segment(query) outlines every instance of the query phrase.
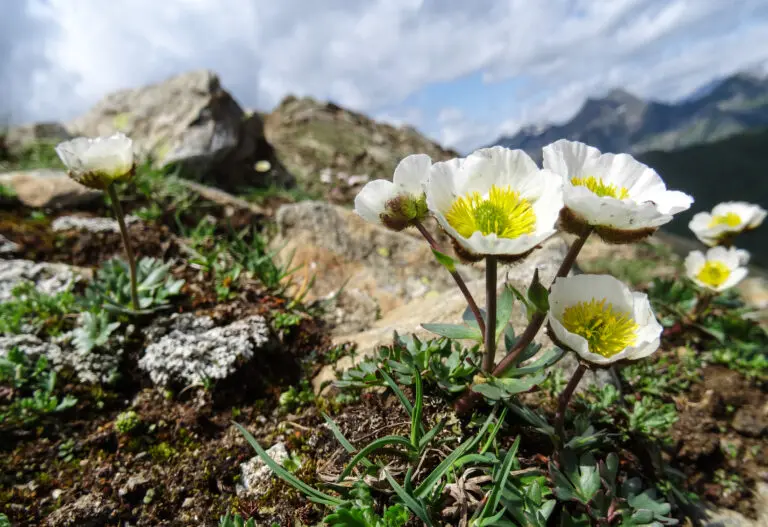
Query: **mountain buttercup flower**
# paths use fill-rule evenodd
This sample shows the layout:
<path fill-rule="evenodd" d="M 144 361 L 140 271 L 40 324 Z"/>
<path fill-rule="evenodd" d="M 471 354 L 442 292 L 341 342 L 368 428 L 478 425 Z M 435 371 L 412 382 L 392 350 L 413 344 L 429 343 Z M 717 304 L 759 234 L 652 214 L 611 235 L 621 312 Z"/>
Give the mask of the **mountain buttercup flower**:
<path fill-rule="evenodd" d="M 562 227 L 569 232 L 580 234 L 587 228 L 592 227 L 604 240 L 612 242 L 631 242 L 647 237 L 661 226 L 672 220 L 673 215 L 686 210 L 692 205 L 693 198 L 682 192 L 668 190 L 660 176 L 652 169 L 627 154 L 603 154 L 597 149 L 580 142 L 559 140 L 543 148 L 543 166 L 565 178 L 563 192 L 565 207 L 561 216 Z"/>
<path fill-rule="evenodd" d="M 92 138 L 80 137 L 60 143 L 55 150 L 67 169 L 70 177 L 79 183 L 88 187 L 103 190 L 107 188 L 112 182 L 129 179 L 133 175 L 134 165 L 134 156 L 132 140 L 120 132 L 111 136 Z"/>
<path fill-rule="evenodd" d="M 426 186 L 427 205 L 442 227 L 451 237 L 460 256 L 467 260 L 478 260 L 484 256 L 497 256 L 506 257 L 524 255 L 556 232 L 555 224 L 562 205 L 562 181 L 556 174 L 540 169 L 525 152 L 496 146 L 478 150 L 468 156 L 433 164 Z"/>
<path fill-rule="evenodd" d="M 432 163 L 430 157 L 424 154 L 416 154 L 408 156 L 399 162 L 394 172 L 393 181 L 383 180 L 375 180 L 366 184 L 355 198 L 355 212 L 367 221 L 378 224 L 382 224 L 393 230 L 399 231 L 410 225 L 427 217 L 428 213 L 424 188 Z"/>
<path fill-rule="evenodd" d="M 576 352 L 582 359 L 595 365 L 608 365 L 621 360 L 635 360 L 651 355 L 659 348 L 662 329 L 651 308 L 647 295 L 630 291 L 620 280 L 608 275 L 580 275 L 572 277 L 557 278 L 552 286 L 549 298 L 550 309 L 547 318 L 554 339 L 562 346 Z"/>
<path fill-rule="evenodd" d="M 744 250 L 733 248 L 715 247 L 708 250 L 706 254 L 700 251 L 692 251 L 685 259 L 686 275 L 699 286 L 713 291 L 720 292 L 736 285 L 747 275 L 748 271 L 745 266 L 749 260 L 749 253 Z"/>
<path fill-rule="evenodd" d="M 707 245 L 713 246 L 723 243 L 728 243 L 735 235 L 758 227 L 766 217 L 766 210 L 758 205 L 745 202 L 725 202 L 717 205 L 709 212 L 700 212 L 695 214 L 688 226 L 698 239 Z"/>

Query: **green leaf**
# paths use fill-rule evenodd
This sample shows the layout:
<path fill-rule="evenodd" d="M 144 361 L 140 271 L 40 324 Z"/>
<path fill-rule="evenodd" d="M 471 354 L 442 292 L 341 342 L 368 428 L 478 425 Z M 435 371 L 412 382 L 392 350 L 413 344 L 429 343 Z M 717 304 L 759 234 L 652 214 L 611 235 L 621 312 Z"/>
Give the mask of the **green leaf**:
<path fill-rule="evenodd" d="M 501 496 L 501 492 L 505 487 L 519 447 L 521 436 L 518 436 L 515 441 L 506 454 L 501 469 L 501 480 L 495 481 L 487 500 L 485 506 L 482 511 L 479 518 L 481 520 L 486 519 L 490 519 L 497 507 Z"/>
<path fill-rule="evenodd" d="M 419 453 L 423 452 L 424 450 L 440 431 L 444 428 L 447 421 L 447 417 L 443 417 L 440 421 L 421 438 L 418 445 L 418 449 Z"/>
<path fill-rule="evenodd" d="M 431 249 L 437 261 L 446 268 L 449 272 L 453 273 L 456 272 L 456 261 L 451 257 L 435 249 Z"/>
<path fill-rule="evenodd" d="M 413 412 L 413 406 L 402 391 L 397 384 L 383 369 L 379 368 L 378 370 L 385 382 L 392 390 L 405 409 L 409 416 L 412 416 Z"/>
<path fill-rule="evenodd" d="M 432 527 L 433 524 L 425 507 L 419 498 L 412 496 L 403 489 L 386 470 L 383 471 L 387 480 L 392 488 L 406 507 L 425 523 L 428 527 Z"/>
<path fill-rule="evenodd" d="M 437 323 L 426 323 L 421 325 L 426 330 L 446 338 L 455 339 L 465 339 L 474 340 L 480 342 L 483 338 L 478 328 L 464 325 Z"/>
<path fill-rule="evenodd" d="M 515 377 L 532 373 L 545 368 L 548 368 L 560 360 L 564 356 L 564 351 L 559 348 L 554 347 L 549 349 L 544 352 L 533 362 L 523 367 L 515 368 L 510 368 L 504 375 L 504 377 Z"/>
<path fill-rule="evenodd" d="M 416 368 L 414 368 L 413 377 L 415 384 L 415 401 L 411 424 L 411 444 L 417 451 L 419 447 L 422 427 L 421 419 L 423 408 L 423 386 L 420 371 Z"/>
<path fill-rule="evenodd" d="M 547 313 L 549 310 L 549 304 L 548 300 L 549 292 L 547 288 L 540 282 L 538 268 L 536 268 L 534 272 L 533 278 L 528 290 L 528 299 L 530 302 L 536 309 L 540 313 Z"/>
<path fill-rule="evenodd" d="M 514 295 L 509 286 L 505 286 L 497 300 L 495 337 L 497 342 L 508 324 L 512 314 L 514 303 Z"/>
<path fill-rule="evenodd" d="M 411 452 L 416 451 L 409 439 L 401 436 L 385 436 L 372 442 L 358 452 L 352 459 L 342 472 L 338 478 L 338 481 L 341 481 L 349 475 L 354 467 L 367 456 L 379 449 L 392 445 L 401 445 Z"/>
<path fill-rule="evenodd" d="M 299 479 L 273 460 L 250 433 L 242 426 L 238 423 L 232 423 L 237 427 L 265 464 L 279 477 L 309 497 L 310 500 L 327 506 L 334 507 L 340 506 L 343 502 L 308 485 Z"/>
<path fill-rule="evenodd" d="M 326 414 L 322 412 L 322 415 L 329 426 L 333 434 L 337 440 L 349 454 L 355 454 L 357 450 L 346 438 L 339 429 L 335 422 Z M 364 458 L 361 462 L 368 468 L 372 467 L 374 465 L 368 460 Z"/>

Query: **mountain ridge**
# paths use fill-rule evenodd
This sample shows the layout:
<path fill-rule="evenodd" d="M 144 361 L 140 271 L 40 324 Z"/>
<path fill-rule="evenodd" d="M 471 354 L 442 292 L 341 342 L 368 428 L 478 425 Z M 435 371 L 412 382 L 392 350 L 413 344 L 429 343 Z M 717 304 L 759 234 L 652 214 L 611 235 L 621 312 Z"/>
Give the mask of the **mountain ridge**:
<path fill-rule="evenodd" d="M 585 142 L 605 152 L 625 152 L 635 154 L 650 151 L 668 151 L 725 139 L 749 130 L 768 126 L 768 78 L 746 73 L 739 73 L 725 78 L 701 91 L 700 96 L 673 103 L 645 100 L 621 88 L 614 88 L 601 98 L 588 97 L 570 120 L 557 124 L 525 126 L 511 136 L 502 136 L 489 146 L 498 145 L 525 150 L 537 160 L 541 160 L 541 148 L 558 139 L 564 138 Z"/>

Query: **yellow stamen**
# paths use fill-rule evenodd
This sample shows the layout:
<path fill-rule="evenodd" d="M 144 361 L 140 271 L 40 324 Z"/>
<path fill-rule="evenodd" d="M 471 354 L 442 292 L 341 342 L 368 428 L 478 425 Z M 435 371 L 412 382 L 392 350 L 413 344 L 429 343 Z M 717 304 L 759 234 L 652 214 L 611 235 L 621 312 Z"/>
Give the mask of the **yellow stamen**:
<path fill-rule="evenodd" d="M 723 225 L 730 227 L 738 227 L 741 222 L 740 216 L 736 213 L 732 212 L 725 213 L 727 214 L 713 216 L 708 226 L 709 228 L 713 227 Z"/>
<path fill-rule="evenodd" d="M 479 192 L 471 192 L 464 196 L 457 198 L 446 215 L 446 220 L 462 237 L 469 238 L 475 232 L 479 231 L 484 235 L 494 233 L 501 238 L 516 238 L 522 235 L 534 232 L 536 224 L 536 216 L 531 204 L 528 200 L 521 198 L 518 192 L 512 190 L 509 186 L 500 188 L 493 184 L 490 189 L 487 197 L 483 197 Z"/>
<path fill-rule="evenodd" d="M 575 177 L 570 180 L 571 184 L 578 186 L 584 186 L 595 194 L 600 197 L 610 197 L 623 200 L 629 198 L 629 192 L 627 188 L 605 183 L 602 179 L 591 176 L 586 177 Z"/>
<path fill-rule="evenodd" d="M 731 271 L 725 263 L 712 260 L 714 261 L 707 261 L 697 275 L 698 280 L 711 287 L 716 288 L 722 285 L 727 280 L 731 273 Z"/>
<path fill-rule="evenodd" d="M 598 300 L 593 299 L 588 302 L 580 302 L 564 310 L 561 321 L 564 327 L 570 332 L 582 336 L 587 340 L 590 351 L 607 358 L 615 355 L 636 342 L 636 333 L 639 327 L 631 317 L 631 313 L 618 312 L 606 299 Z"/>

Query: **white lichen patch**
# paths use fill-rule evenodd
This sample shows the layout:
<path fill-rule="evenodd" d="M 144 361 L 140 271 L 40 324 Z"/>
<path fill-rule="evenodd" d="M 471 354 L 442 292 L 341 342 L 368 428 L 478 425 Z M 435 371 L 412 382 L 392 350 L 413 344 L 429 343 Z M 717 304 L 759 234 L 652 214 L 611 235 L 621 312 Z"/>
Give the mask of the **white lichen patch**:
<path fill-rule="evenodd" d="M 51 225 L 52 230 L 56 232 L 72 230 L 76 230 L 96 233 L 101 232 L 110 232 L 119 233 L 119 225 L 116 219 L 104 217 L 89 217 L 67 216 L 61 216 L 53 221 Z M 128 225 L 141 221 L 138 217 L 130 215 L 125 217 L 125 221 Z"/>
<path fill-rule="evenodd" d="M 150 342 L 139 362 L 139 367 L 147 372 L 154 384 L 163 386 L 176 382 L 186 385 L 193 385 L 223 379 L 234 373 L 240 364 L 252 358 L 255 350 L 265 345 L 269 339 L 269 328 L 264 318 L 260 316 L 252 316 L 225 326 L 214 327 L 214 322 L 208 317 L 196 317 L 190 314 L 175 315 L 170 321 L 170 327 L 164 330 L 161 325 L 151 328 L 146 333 Z"/>
<path fill-rule="evenodd" d="M 85 271 L 64 264 L 36 262 L 22 259 L 13 259 L 9 260 L 0 260 L 0 303 L 12 299 L 12 291 L 23 282 L 32 282 L 38 291 L 49 295 L 53 295 L 67 290 L 76 282 L 85 278 Z"/>

